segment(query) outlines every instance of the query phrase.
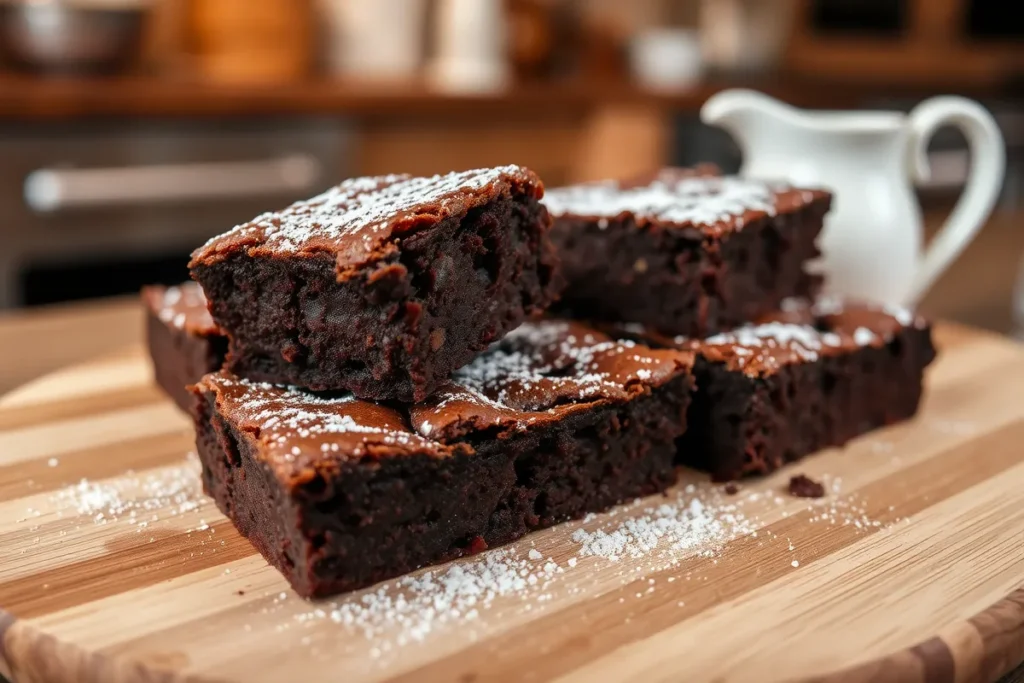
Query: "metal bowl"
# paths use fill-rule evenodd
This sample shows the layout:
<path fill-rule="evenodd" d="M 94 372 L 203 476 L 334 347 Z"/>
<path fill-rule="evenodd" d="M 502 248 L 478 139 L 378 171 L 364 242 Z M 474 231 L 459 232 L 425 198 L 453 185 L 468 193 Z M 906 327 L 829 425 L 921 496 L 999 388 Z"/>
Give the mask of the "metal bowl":
<path fill-rule="evenodd" d="M 82 0 L 0 0 L 0 47 L 10 61 L 35 71 L 67 73 L 84 72 L 111 72 L 124 67 L 137 57 L 149 4 L 144 2 L 102 0 L 90 2 Z"/>

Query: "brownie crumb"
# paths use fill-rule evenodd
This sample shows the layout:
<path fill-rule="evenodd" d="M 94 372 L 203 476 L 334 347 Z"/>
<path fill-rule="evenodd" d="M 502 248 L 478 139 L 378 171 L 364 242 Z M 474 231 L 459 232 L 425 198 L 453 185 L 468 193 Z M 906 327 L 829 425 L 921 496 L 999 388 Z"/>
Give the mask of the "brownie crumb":
<path fill-rule="evenodd" d="M 822 484 L 802 474 L 791 477 L 788 488 L 789 493 L 794 496 L 804 498 L 822 498 L 825 494 L 825 489 Z"/>
<path fill-rule="evenodd" d="M 475 536 L 470 542 L 467 548 L 468 553 L 475 554 L 482 552 L 488 549 L 488 545 L 485 539 L 481 536 Z"/>
<path fill-rule="evenodd" d="M 735 495 L 739 490 L 739 486 L 734 482 L 728 482 L 724 488 L 724 492 L 729 495 Z"/>

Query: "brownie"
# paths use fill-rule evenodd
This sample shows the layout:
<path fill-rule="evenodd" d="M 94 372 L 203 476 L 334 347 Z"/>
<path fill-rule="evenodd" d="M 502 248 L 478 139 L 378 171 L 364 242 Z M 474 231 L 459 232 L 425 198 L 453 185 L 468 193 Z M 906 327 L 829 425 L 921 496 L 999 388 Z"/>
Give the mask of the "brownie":
<path fill-rule="evenodd" d="M 320 394 L 241 379 L 225 371 L 209 375 L 194 387 L 197 442 L 205 488 L 217 505 L 303 596 L 322 596 L 366 586 L 387 578 L 511 541 L 533 530 L 667 488 L 675 481 L 676 440 L 683 433 L 692 385 L 692 354 L 673 350 L 653 350 L 628 342 L 618 342 L 574 322 L 527 322 L 445 382 L 428 402 L 413 405 L 373 403 L 346 394 Z"/>
<path fill-rule="evenodd" d="M 916 413 L 922 394 L 923 372 L 936 356 L 929 323 L 905 310 L 823 299 L 812 305 L 797 300 L 784 301 L 782 310 L 753 325 L 698 341 L 682 337 L 668 338 L 630 326 L 631 333 L 658 345 L 695 351 L 697 355 L 694 371 L 697 386 L 688 417 L 689 429 L 679 442 L 681 463 L 709 471 L 714 479 L 725 481 L 753 474 L 766 474 L 819 449 L 840 445 L 868 431 L 910 418 Z"/>
<path fill-rule="evenodd" d="M 222 368 L 227 348 L 227 339 L 215 324 L 206 307 L 206 300 L 200 287 L 191 281 L 182 285 L 168 287 L 157 285 L 144 287 L 141 294 L 146 310 L 146 339 L 156 382 L 183 410 L 189 410 L 194 400 L 186 387 L 198 381 L 204 375 Z"/>
<path fill-rule="evenodd" d="M 805 265 L 820 254 L 815 244 L 832 197 L 825 191 L 800 189 L 777 183 L 721 175 L 707 166 L 694 169 L 664 169 L 650 176 L 623 182 L 609 181 L 550 189 L 543 200 L 554 220 L 552 235 L 562 260 L 567 285 L 559 310 L 576 318 L 610 322 L 633 321 L 667 334 L 700 337 L 741 326 L 777 309 L 786 297 L 814 298 L 821 279 L 807 272 Z"/>
<path fill-rule="evenodd" d="M 268 213 L 215 238 L 195 252 L 189 267 L 210 300 L 213 317 L 230 337 L 228 368 L 241 377 L 319 390 L 345 390 L 370 400 L 422 401 L 442 381 L 528 317 L 549 307 L 558 291 L 557 259 L 550 237 L 550 217 L 540 201 L 544 186 L 532 172 L 517 165 L 423 178 L 399 175 L 351 179 L 319 196 L 275 213 Z"/>

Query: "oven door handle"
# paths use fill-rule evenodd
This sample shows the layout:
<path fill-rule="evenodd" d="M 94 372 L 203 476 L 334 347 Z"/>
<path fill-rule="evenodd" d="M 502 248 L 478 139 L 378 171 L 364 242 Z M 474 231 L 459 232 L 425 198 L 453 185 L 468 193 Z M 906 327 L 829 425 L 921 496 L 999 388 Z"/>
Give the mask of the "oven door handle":
<path fill-rule="evenodd" d="M 83 208 L 95 208 L 149 203 L 185 202 L 251 198 L 274 194 L 309 194 L 316 190 L 323 174 L 323 164 L 310 154 L 294 154 L 273 159 L 247 162 L 224 162 L 83 169 L 44 168 L 31 172 L 24 181 L 24 199 L 29 208 L 40 213 Z"/>

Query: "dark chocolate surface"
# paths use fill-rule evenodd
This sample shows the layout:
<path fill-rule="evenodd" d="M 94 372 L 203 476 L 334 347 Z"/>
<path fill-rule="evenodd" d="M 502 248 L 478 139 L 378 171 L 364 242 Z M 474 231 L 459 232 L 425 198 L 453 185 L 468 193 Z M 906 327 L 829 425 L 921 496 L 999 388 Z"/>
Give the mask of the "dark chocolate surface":
<path fill-rule="evenodd" d="M 349 391 L 368 400 L 422 401 L 455 371 L 529 317 L 548 309 L 562 287 L 548 213 L 538 200 L 544 189 L 532 172 L 517 166 L 422 178 L 399 176 L 354 179 L 318 198 L 260 218 L 215 239 L 195 253 L 191 266 L 193 278 L 203 286 L 214 319 L 230 336 L 229 369 L 240 377 L 322 391 Z"/>
<path fill-rule="evenodd" d="M 451 455 L 444 442 L 476 430 L 490 430 L 497 426 L 513 431 L 525 431 L 598 406 L 626 402 L 691 371 L 693 354 L 668 349 L 654 350 L 628 340 L 618 341 L 581 323 L 556 320 L 542 320 L 527 322 L 459 371 L 425 403 L 393 407 L 358 399 L 349 394 L 317 394 L 296 388 L 244 380 L 224 371 L 204 377 L 198 389 L 214 393 L 220 414 L 229 415 L 239 428 L 256 436 L 262 445 L 263 455 L 284 478 L 310 467 L 366 457 L 376 445 L 393 448 L 396 454 L 412 450 L 442 456 Z"/>
<path fill-rule="evenodd" d="M 622 501 L 663 491 L 676 480 L 676 441 L 684 432 L 692 388 L 691 354 L 670 350 L 652 353 L 633 343 L 619 343 L 576 323 L 534 322 L 487 353 L 456 383 L 460 393 L 440 396 L 433 406 L 380 405 L 338 395 L 326 396 L 238 379 L 223 372 L 207 376 L 195 388 L 194 414 L 205 489 L 245 537 L 305 596 L 320 596 L 357 588 L 421 567 L 506 543 L 531 531 L 606 508 Z"/>
<path fill-rule="evenodd" d="M 394 251 L 392 240 L 483 205 L 513 188 L 537 197 L 543 195 L 543 185 L 534 173 L 521 166 L 511 166 L 457 172 L 429 177 L 417 177 L 401 174 L 350 179 L 316 197 L 295 203 L 282 211 L 266 213 L 211 240 L 193 254 L 192 267 L 199 263 L 213 263 L 243 250 L 252 257 L 262 255 L 286 256 L 330 253 L 335 257 L 339 280 L 351 276 L 351 270 Z"/>
<path fill-rule="evenodd" d="M 648 340 L 656 345 L 694 351 L 710 362 L 722 363 L 729 369 L 754 377 L 769 375 L 788 365 L 815 361 L 824 357 L 840 356 L 865 347 L 881 348 L 906 327 L 926 329 L 928 322 L 906 309 L 840 301 L 823 297 L 814 303 L 793 299 L 784 301 L 781 311 L 764 317 L 759 323 L 698 340 L 683 336 L 670 337 L 653 332 L 642 326 L 627 324 L 618 328 L 638 338 Z"/>
<path fill-rule="evenodd" d="M 924 370 L 935 357 L 929 322 L 905 310 L 824 298 L 812 305 L 795 299 L 784 302 L 783 310 L 749 326 L 702 340 L 661 336 L 634 325 L 620 326 L 618 331 L 657 345 L 696 351 L 694 370 L 696 389 L 687 418 L 689 428 L 680 441 L 680 462 L 711 472 L 713 479 L 728 480 L 753 474 L 766 474 L 823 448 L 840 446 L 863 433 L 913 417 L 922 397 Z"/>
<path fill-rule="evenodd" d="M 177 404 L 182 410 L 189 411 L 193 398 L 187 388 L 208 373 L 219 370 L 223 365 L 227 349 L 227 340 L 208 312 L 202 290 L 194 283 L 186 283 L 179 286 L 168 287 L 155 285 L 144 287 L 141 295 L 146 308 L 145 335 L 156 382 Z"/>
<path fill-rule="evenodd" d="M 381 446 L 390 458 L 408 453 L 426 453 L 437 456 L 450 456 L 450 450 L 438 443 L 421 437 L 409 429 L 405 416 L 396 409 L 380 404 L 357 399 L 350 394 L 332 397 L 319 395 L 293 388 L 249 381 L 223 371 L 206 376 L 199 384 L 199 390 L 211 392 L 216 398 L 218 410 L 222 415 L 229 416 L 236 429 L 251 434 L 259 443 L 259 454 L 282 480 L 302 479 L 307 470 L 328 471 L 338 469 L 341 464 L 372 458 Z"/>
<path fill-rule="evenodd" d="M 425 435 L 454 435 L 477 429 L 490 429 L 496 426 L 517 429 L 559 420 L 569 414 L 611 402 L 624 402 L 691 369 L 692 356 L 671 351 L 650 349 L 628 341 L 618 341 L 581 323 L 555 320 L 542 320 L 523 324 L 468 365 L 460 369 L 426 402 L 412 406 L 410 412 L 414 429 Z"/>
<path fill-rule="evenodd" d="M 565 317 L 611 323 L 633 321 L 665 334 L 704 337 L 744 325 L 778 309 L 783 300 L 790 297 L 814 298 L 822 280 L 805 266 L 820 255 L 816 244 L 832 195 L 821 190 L 804 190 L 773 182 L 723 176 L 699 169 L 666 169 L 630 181 L 609 181 L 548 190 L 543 200 L 553 217 L 552 239 L 556 245 L 567 285 L 555 310 Z"/>

